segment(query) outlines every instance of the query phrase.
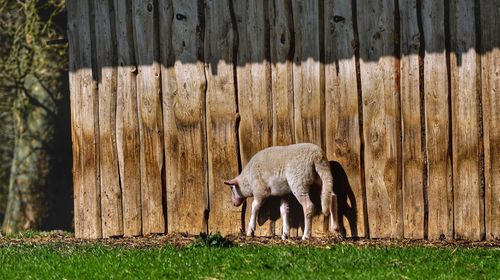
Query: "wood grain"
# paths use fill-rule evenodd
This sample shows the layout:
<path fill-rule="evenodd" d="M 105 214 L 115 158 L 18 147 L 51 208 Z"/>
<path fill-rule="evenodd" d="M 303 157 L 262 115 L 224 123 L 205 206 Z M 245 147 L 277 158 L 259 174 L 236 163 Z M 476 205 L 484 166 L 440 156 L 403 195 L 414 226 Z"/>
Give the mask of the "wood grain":
<path fill-rule="evenodd" d="M 102 237 L 100 197 L 99 166 L 99 145 L 98 108 L 97 85 L 92 72 L 92 55 L 90 11 L 89 3 L 86 1 L 75 1 L 70 4 L 68 12 L 74 20 L 70 21 L 69 33 L 71 33 L 71 41 L 75 42 L 74 55 L 76 59 L 72 63 L 77 76 L 73 81 L 77 82 L 79 79 L 79 89 L 74 92 L 80 96 L 73 99 L 78 104 L 74 104 L 74 121 L 76 121 L 76 136 L 79 142 L 79 151 L 74 155 L 80 163 L 76 167 L 80 176 L 76 192 L 77 200 L 75 212 L 81 220 L 74 225 L 82 228 L 75 228 L 76 236 L 82 238 L 98 238 Z"/>
<path fill-rule="evenodd" d="M 405 238 L 424 239 L 424 167 L 424 151 L 422 139 L 421 107 L 420 84 L 419 54 L 420 46 L 420 34 L 417 17 L 417 0 L 399 0 L 400 24 L 400 47 L 401 53 L 400 70 L 401 94 L 402 138 L 402 161 L 403 165 L 402 176 L 404 235 Z"/>
<path fill-rule="evenodd" d="M 295 48 L 293 70 L 294 110 L 295 139 L 297 143 L 307 142 L 316 144 L 324 148 L 324 118 L 323 114 L 324 110 L 324 68 L 320 61 L 321 49 L 321 43 L 322 25 L 319 2 L 315 1 L 302 1 L 292 0 L 292 6 L 293 20 L 295 35 Z M 312 231 L 312 236 L 322 235 L 324 227 L 322 213 L 313 218 Z M 319 206 L 318 202 L 320 198 L 315 195 L 311 197 L 313 201 L 317 212 Z"/>
<path fill-rule="evenodd" d="M 200 0 L 182 1 L 172 1 L 161 2 L 159 7 L 160 15 L 160 28 L 162 72 L 163 109 L 165 144 L 168 230 L 172 232 L 187 232 L 193 234 L 207 231 L 208 194 L 206 162 L 205 97 L 206 83 L 203 56 L 204 45 L 199 12 L 204 7 L 200 7 Z"/>
<path fill-rule="evenodd" d="M 80 151 L 82 137 L 80 109 L 81 107 L 81 99 L 80 76 L 78 71 L 81 66 L 80 57 L 80 39 L 79 35 L 80 29 L 78 13 L 78 6 L 76 2 L 71 0 L 67 2 L 68 20 L 68 33 L 69 73 L 70 105 L 71 115 L 71 127 L 73 166 L 73 193 L 74 208 L 73 212 L 75 236 L 78 238 L 83 238 L 83 222 L 84 218 L 83 205 L 83 186 L 81 177 L 83 172 L 81 164 L 81 156 Z"/>
<path fill-rule="evenodd" d="M 157 44 L 158 40 L 157 36 L 158 32 L 154 14 L 155 8 L 152 0 L 145 1 L 133 0 L 133 5 L 134 49 L 138 66 L 137 81 L 137 89 L 140 141 L 140 155 L 142 216 L 143 234 L 160 233 L 165 233 L 165 221 L 163 212 L 162 189 L 163 141 L 160 81 L 160 74 L 159 57 Z"/>
<path fill-rule="evenodd" d="M 397 83 L 397 75 L 396 60 L 394 50 L 394 26 L 394 2 L 390 0 L 376 1 L 361 0 L 357 4 L 358 22 L 360 46 L 360 64 L 363 104 L 363 131 L 365 142 L 365 167 L 367 202 L 370 237 L 402 237 L 403 232 L 400 161 L 401 155 L 399 117 L 400 113 Z M 375 25 L 373 19 L 378 19 Z"/>
<path fill-rule="evenodd" d="M 238 94 L 238 108 L 241 119 L 239 126 L 239 137 L 241 164 L 243 168 L 254 154 L 272 145 L 272 107 L 271 84 L 271 70 L 269 60 L 269 21 L 264 0 L 249 0 L 243 1 L 233 0 L 234 11 L 236 19 L 238 38 L 237 65 L 236 69 Z M 261 222 L 254 233 L 258 236 L 265 236 L 270 235 L 269 212 L 271 207 L 279 207 L 279 205 L 272 205 L 265 203 L 261 208 L 259 214 Z M 251 207 L 248 207 L 245 216 L 248 225 Z M 247 205 L 251 205 L 253 200 L 248 199 Z"/>
<path fill-rule="evenodd" d="M 137 91 L 136 78 L 137 68 L 135 64 L 131 9 L 130 2 L 119 0 L 114 0 L 115 14 L 115 20 L 117 51 L 117 86 L 116 131 L 116 141 L 122 193 L 123 213 L 123 228 L 124 236 L 137 236 L 142 234 L 141 184 L 140 155 L 140 145 L 139 124 L 137 102 Z"/>
<path fill-rule="evenodd" d="M 326 118 L 326 151 L 329 160 L 338 162 L 334 166 L 333 172 L 334 180 L 334 191 L 338 197 L 341 228 L 348 237 L 364 237 L 365 233 L 363 205 L 364 197 L 362 187 L 361 170 L 362 166 L 361 159 L 361 146 L 358 103 L 358 83 L 356 75 L 356 66 L 355 49 L 357 45 L 354 35 L 351 1 L 346 1 L 333 0 L 325 2 L 325 47 L 325 94 L 326 106 L 325 110 Z"/>
<path fill-rule="evenodd" d="M 264 0 L 251 0 L 241 1 L 233 0 L 234 7 L 237 25 L 238 39 L 237 64 L 236 70 L 237 74 L 238 104 L 239 112 L 241 118 L 239 128 L 239 138 L 241 159 L 243 166 L 246 165 L 252 156 L 259 151 L 270 146 L 272 139 L 271 70 L 269 60 L 269 19 L 268 19 Z"/>
<path fill-rule="evenodd" d="M 470 1 L 459 0 L 450 2 L 451 55 L 450 60 L 451 69 L 452 127 L 453 154 L 454 218 L 455 238 L 461 238 L 475 240 L 480 240 L 484 232 L 484 198 L 482 194 L 481 169 L 480 159 L 481 155 L 479 122 L 479 105 L 478 94 L 480 87 L 478 80 L 479 63 L 477 53 L 475 49 L 476 43 L 476 30 L 474 18 L 474 2 Z"/>
<path fill-rule="evenodd" d="M 421 6 L 423 33 L 425 45 L 424 68 L 424 78 L 426 134 L 428 187 L 428 239 L 452 238 L 453 232 L 453 220 L 452 207 L 453 203 L 452 182 L 451 143 L 450 135 L 449 92 L 447 60 L 445 34 L 445 9 L 443 1 L 423 0 Z"/>
<path fill-rule="evenodd" d="M 273 133 L 273 145 L 288 145 L 294 143 L 294 121 L 293 102 L 294 98 L 293 85 L 293 76 L 292 72 L 293 62 L 294 38 L 291 0 L 277 0 L 275 1 L 269 1 L 270 19 L 270 27 L 271 31 L 270 38 L 271 57 L 272 73 L 273 121 L 272 129 Z"/>
<path fill-rule="evenodd" d="M 95 0 L 93 5 L 95 17 L 95 39 L 98 88 L 99 118 L 99 136 L 100 168 L 101 208 L 102 222 L 102 237 L 123 236 L 122 192 L 120 186 L 116 138 L 117 80 L 115 31 L 111 13 L 113 5 L 112 0 Z"/>
<path fill-rule="evenodd" d="M 237 113 L 236 98 L 236 89 L 233 64 L 236 60 L 233 56 L 235 32 L 232 20 L 230 0 L 225 1 L 215 0 L 208 0 L 205 4 L 205 69 L 207 81 L 206 104 L 206 111 L 208 154 L 209 195 L 210 207 L 209 221 L 208 228 L 210 233 L 218 231 L 224 234 L 239 233 L 242 227 L 241 210 L 232 206 L 230 189 L 224 185 L 223 181 L 237 176 L 239 172 L 238 167 L 238 152 L 236 128 Z"/>
<path fill-rule="evenodd" d="M 500 238 L 500 36 L 498 36 L 498 32 L 500 25 L 500 2 L 493 0 L 480 0 L 481 40 L 481 65 L 482 69 L 481 73 L 483 104 L 483 109 L 485 165 L 485 207 L 486 239 L 493 240 Z"/>

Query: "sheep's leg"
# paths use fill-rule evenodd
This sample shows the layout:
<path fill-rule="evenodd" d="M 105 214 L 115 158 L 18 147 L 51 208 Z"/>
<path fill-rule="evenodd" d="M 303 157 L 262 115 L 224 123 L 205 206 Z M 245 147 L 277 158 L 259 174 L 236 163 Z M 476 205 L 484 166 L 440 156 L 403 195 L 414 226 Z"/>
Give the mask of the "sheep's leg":
<path fill-rule="evenodd" d="M 281 202 L 280 211 L 283 223 L 282 235 L 282 239 L 284 240 L 288 238 L 290 236 L 290 232 L 289 215 L 289 204 L 288 197 L 283 197 L 282 199 L 281 197 Z"/>
<path fill-rule="evenodd" d="M 311 234 L 311 227 L 313 214 L 314 206 L 310 198 L 308 193 L 304 193 L 306 194 L 301 194 L 296 196 L 299 202 L 302 206 L 304 213 L 305 223 L 304 228 L 304 232 L 302 237 L 302 241 L 310 238 Z"/>
<path fill-rule="evenodd" d="M 252 203 L 252 207 L 250 220 L 247 232 L 247 236 L 254 236 L 256 221 L 260 207 L 261 207 L 263 199 L 255 197 Z"/>
<path fill-rule="evenodd" d="M 329 231 L 332 233 L 337 233 L 339 232 L 338 217 L 338 203 L 337 196 L 334 194 L 332 194 L 332 198 L 330 212 L 330 226 Z"/>

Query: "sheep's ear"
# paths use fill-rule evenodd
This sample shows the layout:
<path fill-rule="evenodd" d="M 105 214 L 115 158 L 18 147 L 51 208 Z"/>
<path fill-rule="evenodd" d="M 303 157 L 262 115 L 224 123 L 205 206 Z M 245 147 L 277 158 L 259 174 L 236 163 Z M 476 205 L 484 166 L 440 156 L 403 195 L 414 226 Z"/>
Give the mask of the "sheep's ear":
<path fill-rule="evenodd" d="M 229 185 L 227 186 L 237 185 L 238 185 L 238 184 L 237 180 L 233 179 L 225 181 L 224 180 L 224 184 Z"/>

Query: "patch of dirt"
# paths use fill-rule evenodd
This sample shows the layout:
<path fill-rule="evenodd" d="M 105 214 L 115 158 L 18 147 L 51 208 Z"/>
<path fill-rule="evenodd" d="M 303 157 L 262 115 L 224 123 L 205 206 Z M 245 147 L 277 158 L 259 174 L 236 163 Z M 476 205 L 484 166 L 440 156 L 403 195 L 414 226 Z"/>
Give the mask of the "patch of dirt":
<path fill-rule="evenodd" d="M 224 237 L 233 242 L 235 246 L 247 246 L 251 245 L 260 246 L 277 246 L 282 245 L 322 247 L 327 247 L 338 244 L 349 244 L 360 247 L 377 246 L 385 246 L 408 247 L 412 246 L 442 248 L 454 248 L 458 247 L 471 248 L 479 247 L 484 248 L 500 248 L 500 240 L 480 241 L 454 240 L 431 241 L 425 240 L 395 239 L 361 239 L 330 237 L 314 237 L 307 241 L 303 241 L 297 237 L 286 240 L 282 240 L 278 237 L 255 237 L 249 238 L 242 235 L 231 235 Z M 110 238 L 95 240 L 82 239 L 76 238 L 72 235 L 64 232 L 54 231 L 31 237 L 0 237 L 0 247 L 16 245 L 42 245 L 49 244 L 65 246 L 84 245 L 100 245 L 112 247 L 143 248 L 161 247 L 168 245 L 178 246 L 182 247 L 190 244 L 198 237 L 194 235 L 182 234 L 152 235 L 145 237 L 128 237 Z"/>

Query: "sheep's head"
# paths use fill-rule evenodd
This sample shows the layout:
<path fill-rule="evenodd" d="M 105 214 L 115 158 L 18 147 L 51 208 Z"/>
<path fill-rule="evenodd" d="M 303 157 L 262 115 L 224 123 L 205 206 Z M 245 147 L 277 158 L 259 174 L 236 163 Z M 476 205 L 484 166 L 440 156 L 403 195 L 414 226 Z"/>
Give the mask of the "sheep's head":
<path fill-rule="evenodd" d="M 242 193 L 239 185 L 239 181 L 236 179 L 233 179 L 225 181 L 223 183 L 231 188 L 232 198 L 232 202 L 235 207 L 237 207 L 241 205 L 246 199 L 246 198 Z"/>

